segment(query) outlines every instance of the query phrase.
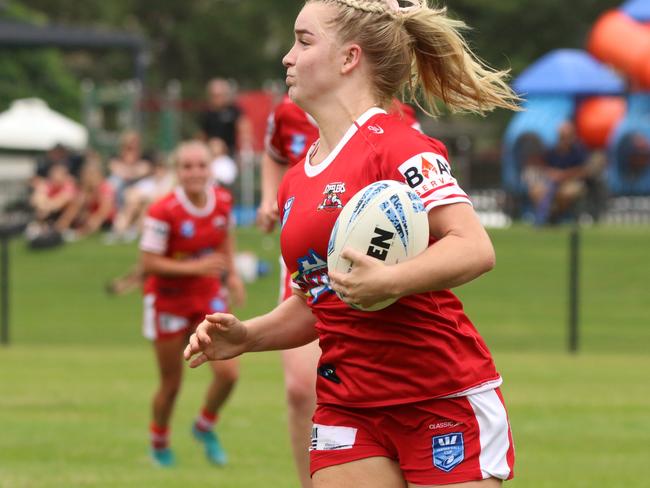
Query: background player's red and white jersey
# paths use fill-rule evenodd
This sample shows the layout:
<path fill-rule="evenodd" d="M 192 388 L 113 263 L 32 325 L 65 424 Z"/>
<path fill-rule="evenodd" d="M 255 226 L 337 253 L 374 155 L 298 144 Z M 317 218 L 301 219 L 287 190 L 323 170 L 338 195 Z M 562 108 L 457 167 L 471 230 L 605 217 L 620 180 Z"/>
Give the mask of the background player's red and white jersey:
<path fill-rule="evenodd" d="M 153 204 L 149 209 L 144 222 L 144 227 L 140 245 L 141 250 L 180 260 L 190 260 L 213 252 L 221 246 L 228 237 L 231 220 L 232 196 L 227 190 L 219 187 L 207 187 L 207 204 L 202 208 L 198 208 L 191 203 L 182 188 L 178 187 L 174 191 Z M 220 280 L 214 277 L 204 276 L 170 277 L 150 275 L 145 285 L 145 293 L 155 293 L 159 300 L 182 306 L 183 300 L 187 300 L 192 296 L 216 296 L 220 286 Z"/>
<path fill-rule="evenodd" d="M 269 116 L 265 143 L 268 154 L 278 163 L 287 164 L 290 168 L 304 158 L 309 148 L 318 137 L 319 133 L 315 120 L 294 103 L 286 94 L 281 102 Z"/>
<path fill-rule="evenodd" d="M 482 391 L 498 386 L 501 381 L 485 344 L 464 312 L 460 301 L 448 290 L 411 295 L 380 311 L 365 312 L 352 309 L 339 299 L 330 289 L 327 271 L 328 240 L 333 226 L 342 206 L 360 189 L 375 181 L 389 179 L 405 182 L 420 195 L 428 212 L 438 206 L 458 203 L 471 203 L 452 175 L 445 148 L 441 143 L 422 134 L 380 109 L 370 109 L 353 124 L 331 154 L 318 165 L 311 166 L 308 153 L 305 162 L 290 169 L 283 180 L 279 193 L 282 228 L 281 240 L 282 254 L 294 282 L 305 293 L 316 317 L 322 355 L 320 360 L 317 392 L 319 402 L 355 406 L 376 406 L 412 402 L 437 397 Z"/>

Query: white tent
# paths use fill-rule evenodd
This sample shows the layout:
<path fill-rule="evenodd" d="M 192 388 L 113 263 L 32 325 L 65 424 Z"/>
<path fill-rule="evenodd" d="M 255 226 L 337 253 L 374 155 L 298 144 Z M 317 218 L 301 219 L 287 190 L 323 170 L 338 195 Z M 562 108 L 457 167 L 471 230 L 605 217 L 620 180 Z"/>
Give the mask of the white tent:
<path fill-rule="evenodd" d="M 71 149 L 79 151 L 85 149 L 88 139 L 88 131 L 80 124 L 50 109 L 44 101 L 36 98 L 15 100 L 7 111 L 0 113 L 0 148 L 28 150 L 48 150 L 57 144 L 61 144 Z"/>

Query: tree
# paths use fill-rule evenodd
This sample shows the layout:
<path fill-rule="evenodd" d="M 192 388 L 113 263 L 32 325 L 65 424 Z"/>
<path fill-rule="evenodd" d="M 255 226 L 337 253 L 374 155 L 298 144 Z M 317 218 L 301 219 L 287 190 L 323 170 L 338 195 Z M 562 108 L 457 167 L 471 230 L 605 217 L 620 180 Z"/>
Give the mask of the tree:
<path fill-rule="evenodd" d="M 6 109 L 12 100 L 21 98 L 34 97 L 44 98 L 55 110 L 60 111 L 71 117 L 78 119 L 80 114 L 80 105 L 79 86 L 77 80 L 67 68 L 61 53 L 53 49 L 40 49 L 14 48 L 0 47 L 0 110 Z M 37 22 L 45 19 L 26 7 L 15 4 L 8 4 L 2 14 L 2 19 L 11 20 Z"/>

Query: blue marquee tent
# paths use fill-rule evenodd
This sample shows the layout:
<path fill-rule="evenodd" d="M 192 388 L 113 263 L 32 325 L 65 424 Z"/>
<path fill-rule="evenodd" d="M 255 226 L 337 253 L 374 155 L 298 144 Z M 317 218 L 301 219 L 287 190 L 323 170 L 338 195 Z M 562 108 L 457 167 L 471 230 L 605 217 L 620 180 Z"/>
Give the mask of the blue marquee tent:
<path fill-rule="evenodd" d="M 625 14 L 639 22 L 650 22 L 650 0 L 627 0 L 620 8 Z"/>
<path fill-rule="evenodd" d="M 585 51 L 576 49 L 558 49 L 545 55 L 525 70 L 513 83 L 513 87 L 520 95 L 617 95 L 623 93 L 626 86 L 620 77 Z"/>

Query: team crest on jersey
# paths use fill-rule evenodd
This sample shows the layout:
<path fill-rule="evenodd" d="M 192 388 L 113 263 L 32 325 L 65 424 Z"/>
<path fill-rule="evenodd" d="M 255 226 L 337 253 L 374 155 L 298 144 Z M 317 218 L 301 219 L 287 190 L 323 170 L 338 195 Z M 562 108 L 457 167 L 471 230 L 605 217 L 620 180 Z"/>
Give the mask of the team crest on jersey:
<path fill-rule="evenodd" d="M 281 228 L 283 228 L 289 216 L 295 197 L 291 196 L 285 203 L 283 209 L 283 213 L 282 217 Z"/>
<path fill-rule="evenodd" d="M 193 221 L 189 220 L 186 220 L 181 223 L 180 230 L 180 235 L 186 238 L 190 238 L 194 237 L 195 233 L 195 226 Z"/>
<path fill-rule="evenodd" d="M 343 207 L 343 203 L 340 197 L 340 195 L 346 191 L 345 184 L 344 182 L 336 182 L 332 183 L 328 183 L 325 187 L 323 193 L 325 195 L 324 199 L 318 207 L 318 210 L 332 211 Z"/>
<path fill-rule="evenodd" d="M 306 136 L 303 134 L 293 134 L 291 139 L 290 150 L 295 157 L 300 156 L 304 151 L 306 146 L 307 140 Z"/>
<path fill-rule="evenodd" d="M 212 312 L 215 313 L 219 313 L 226 312 L 227 310 L 227 306 L 225 300 L 221 297 L 217 296 L 212 299 L 210 303 L 210 307 Z"/>
<path fill-rule="evenodd" d="M 464 460 L 464 442 L 463 433 L 457 432 L 432 437 L 433 463 L 435 467 L 445 472 L 450 472 Z"/>
<path fill-rule="evenodd" d="M 452 175 L 450 165 L 444 157 L 438 154 L 429 152 L 416 155 L 400 165 L 398 169 L 404 177 L 406 183 L 421 197 L 434 189 L 449 183 L 455 183 L 455 179 Z"/>

